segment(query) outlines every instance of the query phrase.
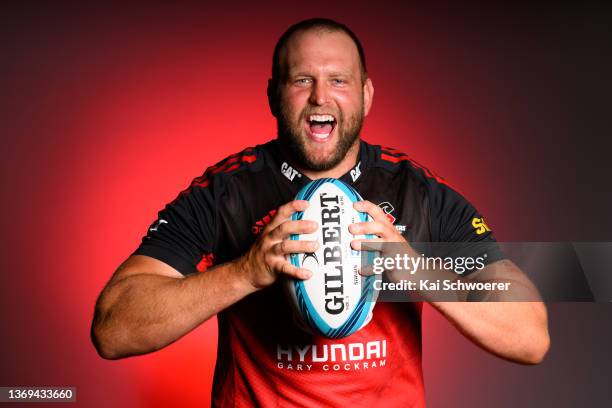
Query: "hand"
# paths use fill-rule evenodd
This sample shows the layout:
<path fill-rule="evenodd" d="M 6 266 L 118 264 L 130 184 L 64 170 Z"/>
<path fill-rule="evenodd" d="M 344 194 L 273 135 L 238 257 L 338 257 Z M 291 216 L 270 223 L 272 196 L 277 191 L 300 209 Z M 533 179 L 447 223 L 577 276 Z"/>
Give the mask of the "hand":
<path fill-rule="evenodd" d="M 370 234 L 375 236 L 375 238 L 364 238 L 351 241 L 351 247 L 356 250 L 362 250 L 362 244 L 366 243 L 365 250 L 372 250 L 378 252 L 377 257 L 392 257 L 404 251 L 410 254 L 414 252 L 403 236 L 401 234 L 389 220 L 383 210 L 378 205 L 366 200 L 354 203 L 354 208 L 358 211 L 368 213 L 373 220 L 369 221 L 356 223 L 349 225 L 349 232 L 355 235 L 365 235 Z M 366 276 L 374 274 L 373 265 L 364 265 L 360 270 L 360 274 Z M 395 272 L 390 270 L 385 270 L 390 279 L 395 279 Z M 385 243 L 399 243 L 402 245 L 382 245 Z"/>
<path fill-rule="evenodd" d="M 303 200 L 296 200 L 279 207 L 275 216 L 262 232 L 256 241 L 245 255 L 239 259 L 240 269 L 245 279 L 256 289 L 261 289 L 274 283 L 279 275 L 283 274 L 300 279 L 307 279 L 312 276 L 312 272 L 304 268 L 297 268 L 287 260 L 287 254 L 314 252 L 318 247 L 317 241 L 295 240 L 290 239 L 291 234 L 300 234 L 316 232 L 318 225 L 315 221 L 299 220 L 294 221 L 289 219 L 293 213 L 305 210 L 308 206 L 308 202 Z"/>
<path fill-rule="evenodd" d="M 366 239 L 356 239 L 351 242 L 351 247 L 356 250 L 361 250 L 363 243 L 383 243 L 387 242 L 400 243 L 405 243 L 406 241 L 389 220 L 384 212 L 378 205 L 374 204 L 364 199 L 363 201 L 355 202 L 353 206 L 358 211 L 368 213 L 371 217 L 373 221 L 361 222 L 349 225 L 349 232 L 355 235 L 361 235 L 372 234 L 378 238 Z"/>

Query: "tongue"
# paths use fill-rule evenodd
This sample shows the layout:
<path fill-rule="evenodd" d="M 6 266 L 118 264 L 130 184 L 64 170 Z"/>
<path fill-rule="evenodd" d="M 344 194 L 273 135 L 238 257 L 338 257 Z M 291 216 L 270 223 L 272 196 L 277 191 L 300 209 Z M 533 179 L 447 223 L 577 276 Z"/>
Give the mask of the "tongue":
<path fill-rule="evenodd" d="M 317 134 L 326 134 L 331 133 L 332 129 L 332 125 L 329 123 L 311 123 L 310 126 L 311 132 Z"/>

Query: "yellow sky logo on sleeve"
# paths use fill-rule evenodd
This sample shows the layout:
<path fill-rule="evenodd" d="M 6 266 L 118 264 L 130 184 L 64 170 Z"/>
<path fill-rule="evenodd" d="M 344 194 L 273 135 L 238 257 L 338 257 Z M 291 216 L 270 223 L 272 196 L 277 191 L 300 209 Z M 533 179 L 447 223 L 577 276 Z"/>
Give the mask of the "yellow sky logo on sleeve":
<path fill-rule="evenodd" d="M 476 234 L 480 235 L 486 232 L 487 232 L 491 231 L 489 227 L 487 225 L 484 220 L 484 218 L 478 218 L 474 217 L 472 221 L 472 226 L 474 227 Z"/>

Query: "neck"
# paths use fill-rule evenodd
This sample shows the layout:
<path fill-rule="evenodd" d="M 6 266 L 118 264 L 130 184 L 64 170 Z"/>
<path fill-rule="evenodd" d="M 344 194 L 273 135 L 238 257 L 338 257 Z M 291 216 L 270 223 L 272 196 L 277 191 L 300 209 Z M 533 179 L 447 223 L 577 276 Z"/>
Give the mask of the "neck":
<path fill-rule="evenodd" d="M 299 167 L 298 170 L 307 177 L 313 180 L 323 178 L 339 178 L 345 174 L 357 164 L 361 139 L 357 138 L 341 162 L 331 169 L 323 171 L 315 171 Z"/>

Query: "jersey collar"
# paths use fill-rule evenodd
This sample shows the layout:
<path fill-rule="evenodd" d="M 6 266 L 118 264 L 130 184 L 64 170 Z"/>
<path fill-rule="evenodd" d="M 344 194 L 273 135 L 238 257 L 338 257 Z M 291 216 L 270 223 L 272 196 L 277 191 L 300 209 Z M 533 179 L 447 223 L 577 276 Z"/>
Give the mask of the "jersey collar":
<path fill-rule="evenodd" d="M 268 148 L 269 158 L 268 162 L 272 168 L 291 184 L 298 185 L 300 188 L 312 180 L 297 170 L 290 159 L 283 154 L 281 149 L 277 140 L 273 140 L 266 144 Z M 358 158 L 358 163 L 338 179 L 350 185 L 357 184 L 368 167 L 368 144 L 360 139 Z"/>

